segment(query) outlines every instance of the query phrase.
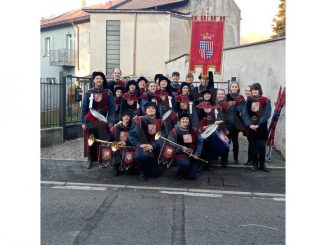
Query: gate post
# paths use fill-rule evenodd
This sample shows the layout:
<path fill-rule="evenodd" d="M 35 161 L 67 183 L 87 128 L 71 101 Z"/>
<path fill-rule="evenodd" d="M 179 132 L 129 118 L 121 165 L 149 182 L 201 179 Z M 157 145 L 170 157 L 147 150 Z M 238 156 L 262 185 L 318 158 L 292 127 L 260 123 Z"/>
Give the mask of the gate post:
<path fill-rule="evenodd" d="M 65 140 L 66 137 L 65 137 L 66 115 L 66 77 L 64 77 L 64 73 L 62 72 L 60 72 L 59 75 L 60 78 L 59 79 L 61 87 L 60 90 L 60 111 L 59 115 L 60 121 L 60 125 L 63 129 L 63 139 Z"/>

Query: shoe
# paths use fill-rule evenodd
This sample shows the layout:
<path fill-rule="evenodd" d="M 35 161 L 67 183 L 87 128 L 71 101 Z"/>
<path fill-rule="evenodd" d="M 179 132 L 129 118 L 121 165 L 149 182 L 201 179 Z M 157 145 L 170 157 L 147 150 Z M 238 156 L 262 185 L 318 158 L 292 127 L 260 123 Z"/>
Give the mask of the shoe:
<path fill-rule="evenodd" d="M 122 174 L 121 171 L 117 170 L 119 169 L 114 169 L 113 172 L 113 176 L 120 176 Z"/>
<path fill-rule="evenodd" d="M 239 165 L 239 161 L 238 160 L 234 160 L 234 164 L 237 165 Z"/>
<path fill-rule="evenodd" d="M 87 169 L 91 169 L 92 167 L 92 163 L 91 159 L 88 159 L 86 163 L 86 167 Z"/>
<path fill-rule="evenodd" d="M 262 171 L 267 172 L 271 172 L 266 168 L 265 164 L 262 164 L 260 168 Z"/>
<path fill-rule="evenodd" d="M 221 163 L 222 168 L 226 168 L 227 166 L 227 164 L 225 163 Z"/>
<path fill-rule="evenodd" d="M 145 173 L 140 173 L 138 177 L 139 180 L 143 181 L 147 181 L 147 175 L 146 177 Z"/>
<path fill-rule="evenodd" d="M 256 164 L 254 163 L 253 162 L 252 171 L 257 171 L 257 162 Z"/>
<path fill-rule="evenodd" d="M 252 165 L 252 164 L 251 160 L 249 160 L 245 163 L 243 164 L 245 165 Z"/>

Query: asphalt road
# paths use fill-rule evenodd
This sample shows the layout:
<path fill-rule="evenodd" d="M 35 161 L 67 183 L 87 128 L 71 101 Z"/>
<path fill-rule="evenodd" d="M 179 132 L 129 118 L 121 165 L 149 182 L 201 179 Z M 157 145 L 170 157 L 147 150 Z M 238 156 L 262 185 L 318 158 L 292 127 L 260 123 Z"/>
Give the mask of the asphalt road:
<path fill-rule="evenodd" d="M 43 183 L 41 190 L 41 244 L 96 244 L 133 245 L 172 244 L 203 245 L 207 244 L 238 245 L 252 244 L 265 245 L 271 244 L 276 245 L 285 244 L 285 197 L 233 194 L 218 194 L 187 192 L 177 191 L 147 190 L 136 188 L 111 188 L 100 184 L 96 186 L 66 184 L 60 183 L 47 184 Z"/>

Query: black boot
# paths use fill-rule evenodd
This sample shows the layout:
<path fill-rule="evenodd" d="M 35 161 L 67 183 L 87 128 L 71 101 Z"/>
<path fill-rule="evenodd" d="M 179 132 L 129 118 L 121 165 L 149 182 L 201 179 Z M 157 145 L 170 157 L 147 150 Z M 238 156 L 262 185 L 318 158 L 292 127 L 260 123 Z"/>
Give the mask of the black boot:
<path fill-rule="evenodd" d="M 260 169 L 265 172 L 271 172 L 266 168 L 265 163 L 260 163 Z"/>
<path fill-rule="evenodd" d="M 257 167 L 258 163 L 256 162 L 251 163 L 253 164 L 252 171 L 257 171 Z"/>
<path fill-rule="evenodd" d="M 139 180 L 143 181 L 147 181 L 147 177 L 145 173 L 144 172 L 140 172 L 139 176 L 138 177 Z"/>
<path fill-rule="evenodd" d="M 90 157 L 89 157 L 86 163 L 86 167 L 87 169 L 91 169 L 92 167 L 92 161 Z"/>
<path fill-rule="evenodd" d="M 120 168 L 115 168 L 113 171 L 113 176 L 119 176 L 123 173 L 118 169 Z"/>

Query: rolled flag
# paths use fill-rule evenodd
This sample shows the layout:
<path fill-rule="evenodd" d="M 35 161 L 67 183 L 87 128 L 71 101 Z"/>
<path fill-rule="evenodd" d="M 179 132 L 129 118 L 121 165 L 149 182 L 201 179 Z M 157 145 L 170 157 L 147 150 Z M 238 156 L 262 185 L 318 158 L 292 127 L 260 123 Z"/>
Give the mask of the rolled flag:
<path fill-rule="evenodd" d="M 168 96 L 169 103 L 169 107 L 172 108 L 172 100 L 171 102 L 172 98 L 171 96 Z"/>
<path fill-rule="evenodd" d="M 92 108 L 94 97 L 93 93 L 91 93 L 89 100 L 89 108 Z"/>
<path fill-rule="evenodd" d="M 193 102 L 191 100 L 189 103 L 189 113 L 192 114 L 192 108 Z"/>

